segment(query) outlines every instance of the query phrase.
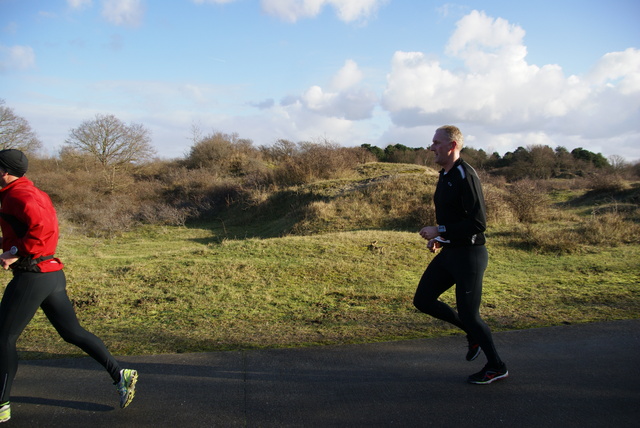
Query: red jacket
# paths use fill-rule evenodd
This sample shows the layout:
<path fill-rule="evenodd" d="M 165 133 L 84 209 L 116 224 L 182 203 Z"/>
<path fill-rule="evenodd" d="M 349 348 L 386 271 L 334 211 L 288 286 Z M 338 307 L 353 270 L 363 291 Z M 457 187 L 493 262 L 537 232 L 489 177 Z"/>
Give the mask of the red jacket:
<path fill-rule="evenodd" d="M 59 236 L 59 230 L 56 212 L 48 195 L 39 189 L 27 177 L 21 177 L 0 190 L 0 228 L 3 236 L 2 247 L 3 251 L 7 251 L 14 246 L 18 248 L 18 257 L 30 257 L 34 259 L 44 256 L 54 256 Z M 60 270 L 64 267 L 60 259 L 54 258 L 39 262 L 38 265 L 43 273 Z"/>

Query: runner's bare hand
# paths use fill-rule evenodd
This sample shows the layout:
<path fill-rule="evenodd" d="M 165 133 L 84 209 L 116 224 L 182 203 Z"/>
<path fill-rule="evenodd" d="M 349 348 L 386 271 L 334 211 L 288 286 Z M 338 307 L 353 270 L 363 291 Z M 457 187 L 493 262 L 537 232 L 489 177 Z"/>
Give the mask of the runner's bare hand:
<path fill-rule="evenodd" d="M 6 252 L 0 255 L 0 265 L 1 265 L 3 269 L 8 270 L 11 265 L 19 259 L 13 255 L 9 252 Z"/>

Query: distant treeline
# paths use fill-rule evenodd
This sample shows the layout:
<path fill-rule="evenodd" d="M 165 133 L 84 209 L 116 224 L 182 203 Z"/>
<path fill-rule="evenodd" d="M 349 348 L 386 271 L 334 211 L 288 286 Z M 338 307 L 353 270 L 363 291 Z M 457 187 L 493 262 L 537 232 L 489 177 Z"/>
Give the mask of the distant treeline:
<path fill-rule="evenodd" d="M 245 211 L 270 209 L 278 206 L 280 195 L 305 193 L 301 186 L 328 180 L 357 180 L 359 168 L 373 162 L 415 164 L 436 168 L 431 150 L 410 148 L 399 144 L 390 145 L 383 150 L 373 146 L 345 147 L 328 141 L 295 143 L 287 140 L 279 140 L 269 146 L 256 147 L 251 140 L 243 139 L 236 134 L 215 133 L 195 139 L 190 151 L 182 158 L 170 160 L 154 159 L 132 162 L 129 153 L 122 153 L 128 157 L 98 157 L 104 150 L 89 150 L 82 147 L 69 147 L 54 157 L 45 158 L 33 157 L 29 175 L 38 185 L 50 194 L 62 218 L 87 233 L 105 235 L 117 234 L 139 224 L 164 224 L 179 225 L 193 219 L 216 218 L 229 208 L 238 207 Z M 625 181 L 636 182 L 640 174 L 640 163 L 632 165 L 581 149 L 569 152 L 563 148 L 553 149 L 543 146 L 527 147 L 501 156 L 468 147 L 463 150 L 463 157 L 484 175 L 505 183 L 514 183 L 520 180 L 542 180 L 550 178 L 561 178 L 587 185 L 609 191 L 619 190 Z M 281 209 L 291 208 L 286 197 Z"/>
<path fill-rule="evenodd" d="M 482 149 L 476 149 L 469 147 L 464 147 L 462 151 L 462 157 L 475 167 L 486 171 L 494 175 L 501 175 L 511 181 L 525 178 L 536 179 L 561 178 L 583 177 L 589 174 L 604 170 L 613 171 L 640 172 L 640 164 L 633 166 L 625 162 L 621 157 L 612 156 L 609 160 L 599 153 L 595 153 L 582 148 L 577 148 L 569 152 L 566 148 L 559 146 L 555 150 L 548 146 L 536 145 L 527 148 L 519 147 L 513 152 L 507 152 L 502 156 L 496 152 L 489 154 Z M 412 163 L 427 165 L 433 160 L 433 154 L 425 148 L 413 148 L 400 144 L 389 145 L 384 149 L 368 144 L 362 144 L 361 147 L 375 155 L 379 162 L 389 162 Z"/>

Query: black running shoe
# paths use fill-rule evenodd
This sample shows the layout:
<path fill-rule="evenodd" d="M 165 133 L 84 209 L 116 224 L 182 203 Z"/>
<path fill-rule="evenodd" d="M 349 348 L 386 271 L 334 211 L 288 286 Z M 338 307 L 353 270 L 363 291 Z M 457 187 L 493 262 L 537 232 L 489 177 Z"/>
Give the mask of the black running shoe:
<path fill-rule="evenodd" d="M 468 346 L 468 351 L 466 355 L 466 360 L 468 361 L 472 361 L 476 359 L 480 353 L 481 349 L 478 343 L 469 336 L 467 334 Z"/>
<path fill-rule="evenodd" d="M 500 366 L 494 367 L 488 364 L 479 372 L 472 375 L 468 377 L 468 382 L 474 384 L 489 384 L 497 380 L 502 379 L 508 377 L 508 371 L 506 365 L 503 362 Z"/>

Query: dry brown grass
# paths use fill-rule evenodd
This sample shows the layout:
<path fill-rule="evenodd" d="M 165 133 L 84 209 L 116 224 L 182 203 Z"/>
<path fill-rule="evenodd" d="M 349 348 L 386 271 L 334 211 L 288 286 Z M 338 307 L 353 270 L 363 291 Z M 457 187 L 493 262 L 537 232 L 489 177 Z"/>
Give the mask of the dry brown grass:
<path fill-rule="evenodd" d="M 418 230 L 422 225 L 435 223 L 435 216 L 432 199 L 435 183 L 435 177 L 423 168 L 418 172 L 412 172 L 350 182 L 333 195 L 307 205 L 303 218 L 291 232 L 299 234 L 308 234 L 331 231 L 369 229 Z"/>

